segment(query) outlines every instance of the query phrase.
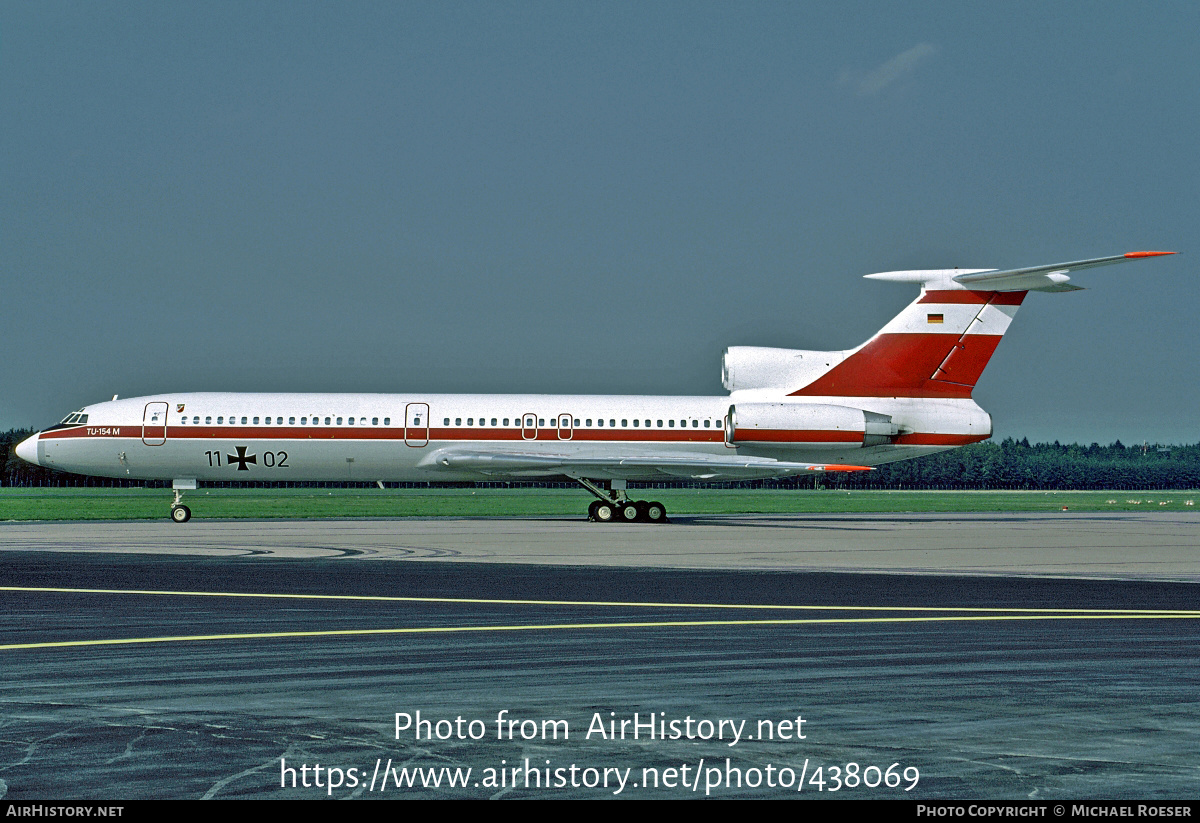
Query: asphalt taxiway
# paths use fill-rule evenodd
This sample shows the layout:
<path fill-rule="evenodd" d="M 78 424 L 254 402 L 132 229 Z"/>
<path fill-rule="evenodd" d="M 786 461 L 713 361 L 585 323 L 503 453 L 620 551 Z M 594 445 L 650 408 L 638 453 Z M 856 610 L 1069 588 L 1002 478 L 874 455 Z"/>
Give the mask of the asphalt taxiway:
<path fill-rule="evenodd" d="M 0 668 L 0 792 L 6 800 L 238 797 L 830 797 L 901 798 L 1174 798 L 1194 796 L 1199 774 L 1193 750 L 1200 723 L 1200 604 L 1196 584 L 1200 518 L 1191 514 L 1065 515 L 841 515 L 678 519 L 668 526 L 609 525 L 557 520 L 488 520 L 0 524 Z M 638 716 L 692 729 L 692 737 L 607 737 L 594 728 Z M 447 737 L 397 733 L 395 715 L 419 712 Z M 744 734 L 738 741 L 701 734 L 742 721 Z M 497 733 L 499 717 L 538 722 Z M 920 779 L 888 786 L 892 766 Z M 452 771 L 469 769 L 466 786 L 447 786 Z M 569 728 L 569 737 L 549 737 L 545 728 Z M 480 724 L 454 735 L 454 720 Z"/>
<path fill-rule="evenodd" d="M 708 569 L 1024 575 L 1187 580 L 1200 580 L 1200 513 L 1151 513 L 885 514 L 841 514 L 702 516 L 674 517 L 672 524 L 594 524 L 578 519 L 452 519 L 255 521 L 130 522 L 0 523 L 0 551 L 52 551 L 181 555 L 311 557 L 359 556 L 368 559 Z"/>

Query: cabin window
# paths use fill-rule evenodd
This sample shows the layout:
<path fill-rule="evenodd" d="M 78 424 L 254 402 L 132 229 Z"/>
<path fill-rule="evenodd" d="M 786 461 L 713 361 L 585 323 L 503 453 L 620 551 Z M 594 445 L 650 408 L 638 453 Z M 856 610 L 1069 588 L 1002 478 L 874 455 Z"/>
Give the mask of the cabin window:
<path fill-rule="evenodd" d="M 384 420 L 384 425 L 386 426 L 390 426 L 390 417 L 385 417 Z"/>
<path fill-rule="evenodd" d="M 491 421 L 491 426 L 495 427 L 496 425 L 497 427 L 497 418 L 492 418 Z"/>
<path fill-rule="evenodd" d="M 446 417 L 448 418 L 444 418 L 444 422 L 443 425 L 445 426 L 449 426 L 450 424 L 450 418 Z"/>
<path fill-rule="evenodd" d="M 223 424 L 223 416 L 218 416 L 217 420 L 217 424 L 219 425 Z"/>
<path fill-rule="evenodd" d="M 339 416 L 339 417 L 336 418 L 336 424 L 338 425 L 342 425 L 343 423 L 343 418 Z"/>
<path fill-rule="evenodd" d="M 578 419 L 573 419 L 573 426 L 576 427 L 580 426 L 580 420 Z"/>
<path fill-rule="evenodd" d="M 470 426 L 474 425 L 474 418 L 468 418 L 467 421 L 467 425 Z"/>
<path fill-rule="evenodd" d="M 324 425 L 328 426 L 329 425 L 331 424 L 331 417 L 325 417 L 324 420 Z"/>
<path fill-rule="evenodd" d="M 353 425 L 355 424 L 355 420 L 353 417 L 349 417 L 347 423 L 348 421 L 348 425 Z"/>
<path fill-rule="evenodd" d="M 379 421 L 378 417 L 373 417 L 372 420 L 372 425 L 378 425 Z M 419 424 L 419 419 L 417 420 L 418 424 Z"/>
<path fill-rule="evenodd" d="M 510 419 L 508 418 L 503 418 L 502 425 L 507 427 L 510 423 Z"/>
<path fill-rule="evenodd" d="M 540 427 L 544 427 L 545 425 L 545 420 L 539 417 L 538 422 L 538 426 Z"/>
<path fill-rule="evenodd" d="M 212 420 L 211 416 L 206 416 L 205 419 L 205 424 L 207 425 L 211 425 Z"/>
<path fill-rule="evenodd" d="M 709 429 L 711 420 L 706 419 L 705 421 L 704 419 L 704 427 Z"/>
<path fill-rule="evenodd" d="M 243 425 L 247 424 L 248 417 L 244 416 L 241 419 L 241 424 Z"/>
<path fill-rule="evenodd" d="M 586 419 L 585 424 L 587 427 L 591 427 L 593 425 L 592 420 L 592 419 L 588 418 L 590 419 Z"/>
<path fill-rule="evenodd" d="M 294 425 L 295 423 L 296 418 L 294 417 L 289 417 L 288 421 L 289 425 Z"/>
<path fill-rule="evenodd" d="M 633 422 L 634 427 L 639 427 L 640 423 L 639 419 L 634 419 Z"/>
<path fill-rule="evenodd" d="M 455 426 L 461 426 L 462 422 L 461 418 L 455 418 Z"/>
<path fill-rule="evenodd" d="M 301 425 L 307 425 L 307 420 L 308 420 L 307 416 L 303 416 L 300 421 Z"/>
<path fill-rule="evenodd" d="M 628 420 L 626 419 L 622 419 L 621 423 L 622 427 L 628 427 Z"/>
<path fill-rule="evenodd" d="M 256 415 L 253 419 L 253 423 L 254 425 L 258 425 L 260 421 L 260 418 Z"/>

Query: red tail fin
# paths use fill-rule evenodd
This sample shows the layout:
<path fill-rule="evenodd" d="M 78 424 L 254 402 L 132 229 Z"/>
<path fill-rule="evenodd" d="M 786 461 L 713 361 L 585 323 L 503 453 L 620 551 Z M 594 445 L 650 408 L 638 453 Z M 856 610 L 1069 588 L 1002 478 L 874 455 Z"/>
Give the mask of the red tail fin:
<path fill-rule="evenodd" d="M 872 338 L 822 375 L 801 389 L 791 392 L 791 396 L 834 396 L 969 397 L 1027 292 L 972 291 L 968 290 L 927 290 Z"/>

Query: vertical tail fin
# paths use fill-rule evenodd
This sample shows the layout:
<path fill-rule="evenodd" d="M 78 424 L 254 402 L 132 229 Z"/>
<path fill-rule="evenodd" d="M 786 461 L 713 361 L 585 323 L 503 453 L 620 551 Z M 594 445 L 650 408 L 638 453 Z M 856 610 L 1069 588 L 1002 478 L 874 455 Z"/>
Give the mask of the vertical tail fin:
<path fill-rule="evenodd" d="M 1026 291 L 1010 292 L 937 289 L 925 291 L 871 339 L 803 388 L 792 392 L 790 396 L 835 396 L 968 397 L 1016 313 L 1025 295 Z"/>
<path fill-rule="evenodd" d="M 866 276 L 871 279 L 922 284 L 922 295 L 862 346 L 831 359 L 830 367 L 793 392 L 790 396 L 887 396 L 968 398 L 1028 291 L 1063 292 L 1081 288 L 1069 282 L 1071 272 L 1175 253 L 1145 251 L 1100 258 L 1007 270 L 974 269 L 888 272 Z"/>

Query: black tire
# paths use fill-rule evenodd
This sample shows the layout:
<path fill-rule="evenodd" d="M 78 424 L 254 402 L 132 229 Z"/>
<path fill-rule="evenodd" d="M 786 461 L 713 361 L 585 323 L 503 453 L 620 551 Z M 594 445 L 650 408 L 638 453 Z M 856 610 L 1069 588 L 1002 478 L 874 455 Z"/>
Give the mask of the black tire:
<path fill-rule="evenodd" d="M 170 516 L 173 521 L 177 523 L 184 523 L 191 519 L 191 511 L 187 506 L 181 505 L 175 505 L 177 506 L 172 506 Z"/>
<path fill-rule="evenodd" d="M 639 517 L 639 508 L 636 504 L 631 502 L 624 505 L 619 508 L 619 518 L 624 522 L 635 522 Z"/>
<path fill-rule="evenodd" d="M 646 504 L 645 515 L 647 521 L 653 523 L 661 523 L 666 521 L 666 511 L 665 506 L 659 502 L 654 501 Z"/>
<path fill-rule="evenodd" d="M 596 522 L 606 523 L 611 522 L 616 518 L 616 509 L 612 504 L 601 501 L 597 501 L 594 516 Z"/>
<path fill-rule="evenodd" d="M 598 500 L 593 500 L 590 504 L 588 510 L 588 517 L 589 521 L 597 521 L 596 511 L 597 507 L 602 503 Z"/>

